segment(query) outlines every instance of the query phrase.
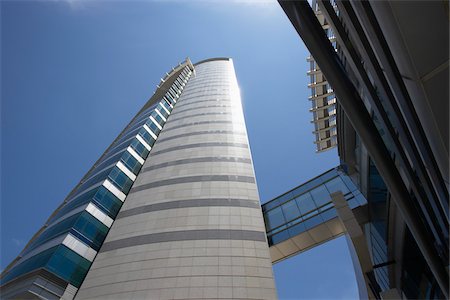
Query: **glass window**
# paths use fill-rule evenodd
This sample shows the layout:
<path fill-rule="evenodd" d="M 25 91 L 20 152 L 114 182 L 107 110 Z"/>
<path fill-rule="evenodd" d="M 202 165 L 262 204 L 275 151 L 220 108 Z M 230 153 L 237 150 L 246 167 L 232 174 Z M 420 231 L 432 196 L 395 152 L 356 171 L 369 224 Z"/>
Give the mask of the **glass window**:
<path fill-rule="evenodd" d="M 155 141 L 155 140 L 152 136 L 146 129 L 142 128 L 141 129 L 139 132 L 139 135 L 152 147 Z"/>
<path fill-rule="evenodd" d="M 160 107 L 158 107 L 158 111 L 167 119 L 168 115 L 169 115 L 165 109 Z"/>
<path fill-rule="evenodd" d="M 113 194 L 107 189 L 103 186 L 101 186 L 98 190 L 94 197 L 94 202 L 98 208 L 107 213 L 110 217 L 115 218 L 119 211 L 121 206 L 122 206 L 122 202 Z"/>
<path fill-rule="evenodd" d="M 287 222 L 288 222 L 299 217 L 300 216 L 300 212 L 295 201 L 292 200 L 282 205 L 281 207 Z"/>
<path fill-rule="evenodd" d="M 137 175 L 142 165 L 127 151 L 122 155 L 121 160 L 127 167 L 130 170 L 136 175 Z"/>
<path fill-rule="evenodd" d="M 156 120 L 158 124 L 162 125 L 164 122 L 160 115 L 155 111 L 152 113 L 152 117 Z"/>
<path fill-rule="evenodd" d="M 83 212 L 77 220 L 77 221 L 73 227 L 73 231 L 74 230 L 82 235 L 82 240 L 89 241 L 88 245 L 90 245 L 94 250 L 99 250 L 105 237 L 107 233 L 109 228 L 102 223 L 97 219 L 87 212 Z M 81 237 L 78 234 L 77 237 Z"/>
<path fill-rule="evenodd" d="M 295 237 L 295 236 L 304 232 L 305 231 L 306 231 L 305 225 L 302 223 L 300 223 L 290 227 L 288 230 L 291 237 Z"/>
<path fill-rule="evenodd" d="M 107 155 L 109 156 L 114 155 L 114 153 L 125 150 L 130 144 L 133 138 L 134 140 L 135 136 L 133 136 L 129 138 L 131 139 L 126 140 L 119 144 L 120 145 L 115 146 L 109 150 L 108 149 Z"/>
<path fill-rule="evenodd" d="M 330 194 L 339 191 L 341 191 L 344 195 L 348 193 L 349 191 L 349 190 L 340 177 L 337 177 L 325 183 L 325 185 L 327 188 Z"/>
<path fill-rule="evenodd" d="M 334 208 L 332 208 L 325 211 L 321 212 L 321 214 L 320 214 L 324 221 L 327 221 L 336 217 L 337 216 L 336 209 Z"/>
<path fill-rule="evenodd" d="M 169 106 L 167 102 L 165 101 L 167 100 L 165 100 L 160 102 L 162 106 L 164 106 L 170 113 L 171 109 L 170 104 Z"/>
<path fill-rule="evenodd" d="M 304 221 L 303 224 L 304 224 L 306 229 L 308 230 L 316 226 L 317 226 L 323 222 L 322 217 L 321 219 L 320 215 L 317 215 Z"/>
<path fill-rule="evenodd" d="M 18 265 L 14 267 L 7 273 L 1 278 L 1 285 L 21 275 L 45 266 L 51 256 L 56 250 L 58 246 L 56 246 L 35 255 Z"/>
<path fill-rule="evenodd" d="M 51 219 L 50 221 L 55 220 L 56 220 L 64 215 L 69 212 L 78 207 L 91 201 L 98 190 L 98 188 L 96 188 L 79 196 L 66 203 Z"/>
<path fill-rule="evenodd" d="M 278 233 L 271 236 L 271 240 L 274 245 L 286 240 L 290 239 L 289 232 L 286 230 L 283 231 Z"/>
<path fill-rule="evenodd" d="M 282 207 L 278 207 L 268 212 L 264 215 L 266 223 L 266 225 L 269 232 L 272 229 L 282 225 L 286 222 L 283 216 L 283 214 L 281 208 Z"/>
<path fill-rule="evenodd" d="M 279 205 L 279 203 L 278 198 L 276 198 L 272 200 L 267 202 L 262 205 L 262 211 L 265 212 Z"/>
<path fill-rule="evenodd" d="M 147 125 L 152 131 L 155 135 L 158 135 L 160 131 L 159 127 L 157 127 L 157 126 L 153 121 L 149 120 L 146 123 Z"/>
<path fill-rule="evenodd" d="M 40 245 L 44 244 L 47 241 L 59 235 L 69 231 L 72 227 L 75 222 L 82 212 L 80 212 L 63 220 L 60 222 L 50 227 L 49 227 L 38 236 L 29 246 L 24 254 L 29 252 L 33 249 Z"/>
<path fill-rule="evenodd" d="M 278 197 L 278 203 L 283 203 L 288 201 L 292 199 L 293 197 L 293 196 L 292 192 L 287 192 L 289 193 L 286 193 Z"/>
<path fill-rule="evenodd" d="M 135 136 L 140 129 L 143 124 L 146 120 L 145 118 L 142 122 L 143 123 L 138 123 L 139 126 L 136 127 L 131 129 L 128 131 L 117 140 L 114 144 L 114 146 L 121 144 L 124 141 L 129 139 L 130 137 Z"/>
<path fill-rule="evenodd" d="M 310 192 L 317 206 L 318 207 L 319 207 L 331 201 L 331 198 L 326 188 L 322 185 L 321 185 L 310 191 Z"/>
<path fill-rule="evenodd" d="M 121 149 L 121 151 L 112 155 L 109 155 L 98 164 L 92 172 L 92 173 L 103 169 L 104 168 L 116 162 L 118 162 L 125 149 Z"/>
<path fill-rule="evenodd" d="M 146 159 L 148 155 L 149 152 L 145 146 L 136 139 L 134 139 L 131 143 L 130 145 L 137 153 L 139 155 L 144 159 Z"/>
<path fill-rule="evenodd" d="M 76 287 L 80 287 L 82 282 L 85 277 L 88 270 L 91 264 L 88 260 L 84 258 L 65 246 L 61 245 L 54 254 L 49 261 L 46 267 L 49 271 L 58 275 L 62 278 L 69 282 Z"/>
<path fill-rule="evenodd" d="M 120 190 L 126 194 L 128 193 L 131 188 L 133 181 L 124 173 L 117 167 L 114 167 L 110 174 L 109 173 L 108 177 Z"/>
<path fill-rule="evenodd" d="M 302 215 L 303 215 L 313 210 L 316 210 L 317 208 L 310 194 L 309 193 L 305 193 L 305 194 L 298 196 L 295 200 L 299 208 Z"/>
<path fill-rule="evenodd" d="M 80 192 L 89 187 L 92 186 L 92 185 L 104 180 L 108 175 L 111 170 L 114 166 L 112 166 L 98 173 L 81 184 L 78 190 Z"/>

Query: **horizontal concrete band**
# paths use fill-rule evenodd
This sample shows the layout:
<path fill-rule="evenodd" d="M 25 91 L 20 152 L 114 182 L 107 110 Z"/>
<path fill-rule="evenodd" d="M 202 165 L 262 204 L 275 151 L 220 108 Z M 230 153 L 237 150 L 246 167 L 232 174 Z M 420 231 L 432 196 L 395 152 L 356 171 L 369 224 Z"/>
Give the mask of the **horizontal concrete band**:
<path fill-rule="evenodd" d="M 209 115 L 230 115 L 233 113 L 229 112 L 204 112 L 206 113 L 189 114 L 191 115 L 180 116 L 176 118 L 172 118 L 171 116 L 170 120 L 173 121 L 184 120 L 184 119 L 193 117 Z"/>
<path fill-rule="evenodd" d="M 187 94 L 183 93 L 183 97 L 184 96 L 183 100 L 187 100 L 195 98 L 208 97 L 220 97 L 224 99 L 230 98 L 230 93 L 223 92 L 221 93 L 218 92 L 212 93 L 204 90 L 200 91 L 191 90 L 190 86 L 189 88 L 183 91 L 184 92 Z"/>
<path fill-rule="evenodd" d="M 199 148 L 218 147 L 233 147 L 244 148 L 248 148 L 248 144 L 237 143 L 217 142 L 211 142 L 207 143 L 199 143 L 184 145 L 177 146 L 164 149 L 159 151 L 151 152 L 151 156 L 154 156 L 160 154 L 179 150 L 195 148 Z"/>
<path fill-rule="evenodd" d="M 169 185 L 186 183 L 199 182 L 223 181 L 234 182 L 255 183 L 255 178 L 251 176 L 227 175 L 200 175 L 198 176 L 193 176 L 174 178 L 152 182 L 138 186 L 132 188 L 130 192 L 136 192 L 144 190 L 151 188 Z"/>
<path fill-rule="evenodd" d="M 228 107 L 232 107 L 229 105 L 205 105 L 207 106 L 202 106 L 191 108 L 186 109 L 178 111 L 175 111 L 175 108 L 171 115 L 174 115 L 182 113 L 187 111 L 196 110 L 201 110 L 207 108 L 213 108 Z"/>
<path fill-rule="evenodd" d="M 138 207 L 120 212 L 115 219 L 118 219 L 151 212 L 164 210 L 181 208 L 200 207 L 237 207 L 256 208 L 260 209 L 259 201 L 255 200 L 242 199 L 224 198 L 212 198 L 207 199 L 192 199 L 172 201 L 171 202 L 157 203 Z"/>
<path fill-rule="evenodd" d="M 157 169 L 166 167 L 171 166 L 187 164 L 193 163 L 210 162 L 232 162 L 245 163 L 250 164 L 251 160 L 247 158 L 233 157 L 199 157 L 197 158 L 193 158 L 171 161 L 147 167 L 142 169 L 140 173 L 142 173 Z"/>
<path fill-rule="evenodd" d="M 244 240 L 264 242 L 266 241 L 266 233 L 260 231 L 238 230 L 204 229 L 206 230 L 196 230 L 178 231 L 157 233 L 138 236 L 104 243 L 100 251 L 101 253 L 123 248 L 149 244 L 175 241 L 198 240 Z"/>
<path fill-rule="evenodd" d="M 246 135 L 246 133 L 245 132 L 241 132 L 228 130 L 210 130 L 208 131 L 202 131 L 186 133 L 172 136 L 168 137 L 160 138 L 158 139 L 158 143 L 162 143 L 161 142 L 179 138 L 190 136 L 202 135 L 209 134 L 225 134 L 242 135 Z"/>
<path fill-rule="evenodd" d="M 174 126 L 170 127 L 163 127 L 163 132 L 165 132 L 176 129 L 181 128 L 187 127 L 188 126 L 192 126 L 208 124 L 227 124 L 242 125 L 242 123 L 238 123 L 233 121 L 223 120 L 218 120 L 214 121 L 201 121 L 184 124 Z"/>
<path fill-rule="evenodd" d="M 192 105 L 197 103 L 208 102 L 218 102 L 225 101 L 229 102 L 232 100 L 230 99 L 210 99 L 204 100 L 190 101 L 186 101 L 186 99 L 183 99 L 177 103 L 177 107 L 182 107 Z"/>

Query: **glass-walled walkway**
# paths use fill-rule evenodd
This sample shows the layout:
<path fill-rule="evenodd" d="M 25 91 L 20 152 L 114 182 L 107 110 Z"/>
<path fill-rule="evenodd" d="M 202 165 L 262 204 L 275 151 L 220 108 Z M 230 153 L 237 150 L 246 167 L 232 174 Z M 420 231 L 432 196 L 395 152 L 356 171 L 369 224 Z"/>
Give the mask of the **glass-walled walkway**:
<path fill-rule="evenodd" d="M 339 220 L 331 198 L 331 194 L 338 191 L 342 192 L 349 206 L 356 215 L 363 215 L 367 201 L 350 179 L 340 168 L 336 167 L 262 205 L 267 235 L 273 263 L 290 256 L 306 250 L 345 233 Z"/>

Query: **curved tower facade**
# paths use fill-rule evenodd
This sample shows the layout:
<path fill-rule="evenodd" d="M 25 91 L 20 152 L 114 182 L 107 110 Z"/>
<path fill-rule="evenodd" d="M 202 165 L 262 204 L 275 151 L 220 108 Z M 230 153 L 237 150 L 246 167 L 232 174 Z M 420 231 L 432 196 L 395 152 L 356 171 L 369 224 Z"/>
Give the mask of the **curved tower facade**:
<path fill-rule="evenodd" d="M 276 299 L 271 264 L 242 109 L 238 86 L 232 61 L 224 58 L 203 61 L 194 66 L 194 73 L 190 78 L 151 151 L 77 295 L 77 299 L 112 297 L 127 299 L 233 299 Z"/>

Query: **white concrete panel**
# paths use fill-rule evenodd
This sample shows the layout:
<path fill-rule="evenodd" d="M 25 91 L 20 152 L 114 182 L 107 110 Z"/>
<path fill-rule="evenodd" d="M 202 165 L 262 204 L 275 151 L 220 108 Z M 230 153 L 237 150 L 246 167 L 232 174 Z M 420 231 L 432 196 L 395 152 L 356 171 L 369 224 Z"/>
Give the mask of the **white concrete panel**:
<path fill-rule="evenodd" d="M 94 259 L 97 253 L 96 251 L 77 239 L 77 238 L 70 234 L 68 234 L 64 240 L 62 244 L 63 244 L 75 252 L 88 260 L 92 262 Z"/>

